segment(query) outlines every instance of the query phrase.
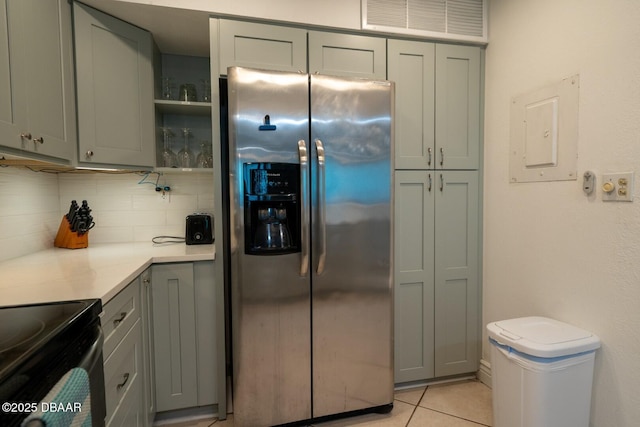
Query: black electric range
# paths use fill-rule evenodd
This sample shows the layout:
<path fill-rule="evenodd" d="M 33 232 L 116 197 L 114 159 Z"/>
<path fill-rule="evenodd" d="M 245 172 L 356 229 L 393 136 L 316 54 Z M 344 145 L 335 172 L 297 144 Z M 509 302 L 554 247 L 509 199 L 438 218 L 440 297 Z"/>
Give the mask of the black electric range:
<path fill-rule="evenodd" d="M 83 367 L 89 373 L 92 407 L 92 419 L 94 427 L 104 425 L 105 408 L 104 399 L 104 376 L 102 364 L 102 345 L 103 339 L 99 316 L 103 308 L 99 299 L 92 299 L 20 306 L 0 307 L 0 403 L 13 406 L 4 406 L 0 412 L 0 425 L 7 426 L 18 425 L 29 413 L 20 411 L 26 406 L 19 404 L 40 402 L 66 372 L 75 367 Z"/>

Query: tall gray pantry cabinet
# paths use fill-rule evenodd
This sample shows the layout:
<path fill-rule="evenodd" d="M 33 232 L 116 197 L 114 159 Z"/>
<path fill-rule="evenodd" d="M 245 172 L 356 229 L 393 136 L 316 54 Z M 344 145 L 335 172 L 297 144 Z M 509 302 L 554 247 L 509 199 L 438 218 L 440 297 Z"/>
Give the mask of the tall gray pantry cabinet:
<path fill-rule="evenodd" d="M 475 372 L 478 368 L 480 343 L 479 238 L 479 203 L 481 50 L 477 47 L 460 46 L 409 41 L 388 40 L 388 79 L 396 82 L 395 265 L 395 382 L 401 383 Z"/>

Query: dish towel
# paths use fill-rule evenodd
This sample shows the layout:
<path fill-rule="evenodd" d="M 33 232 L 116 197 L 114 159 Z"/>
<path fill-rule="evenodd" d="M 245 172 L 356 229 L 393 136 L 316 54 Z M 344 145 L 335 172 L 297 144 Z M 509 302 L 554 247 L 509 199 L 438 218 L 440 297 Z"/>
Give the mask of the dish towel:
<path fill-rule="evenodd" d="M 92 422 L 91 415 L 91 405 L 89 379 L 87 372 L 81 368 L 73 368 L 65 374 L 38 405 L 37 410 L 29 415 L 22 423 L 22 427 L 44 426 L 49 427 L 91 427 Z"/>

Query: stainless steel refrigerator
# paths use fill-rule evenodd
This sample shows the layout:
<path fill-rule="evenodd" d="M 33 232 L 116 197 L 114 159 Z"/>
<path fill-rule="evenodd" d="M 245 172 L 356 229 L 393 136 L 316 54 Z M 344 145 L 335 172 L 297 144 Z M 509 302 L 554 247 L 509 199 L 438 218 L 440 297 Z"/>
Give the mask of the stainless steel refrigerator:
<path fill-rule="evenodd" d="M 234 67 L 228 69 L 229 165 L 233 397 L 234 425 L 260 427 L 366 411 L 390 411 L 393 403 L 392 228 L 393 194 L 392 169 L 394 86 L 392 82 L 256 70 Z"/>

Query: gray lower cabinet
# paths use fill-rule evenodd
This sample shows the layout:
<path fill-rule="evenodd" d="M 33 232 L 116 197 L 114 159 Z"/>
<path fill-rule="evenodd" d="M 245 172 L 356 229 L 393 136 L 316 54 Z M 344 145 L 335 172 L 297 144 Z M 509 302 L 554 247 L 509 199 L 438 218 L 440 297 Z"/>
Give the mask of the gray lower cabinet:
<path fill-rule="evenodd" d="M 71 7 L 66 0 L 0 0 L 0 145 L 10 153 L 66 164 L 70 164 L 76 145 L 76 117 L 73 66 Z"/>
<path fill-rule="evenodd" d="M 217 367 L 216 344 L 214 270 L 213 261 L 193 263 L 156 264 L 152 266 L 152 287 L 155 367 L 156 377 L 155 387 L 158 412 L 217 404 Z"/>
<path fill-rule="evenodd" d="M 143 416 L 145 420 L 145 425 L 152 426 L 155 416 L 156 410 L 154 356 L 153 315 L 151 277 L 151 268 L 147 268 L 140 276 L 141 321 L 142 331 L 143 368 L 143 386 L 144 390 L 143 397 Z"/>
<path fill-rule="evenodd" d="M 106 410 L 105 426 L 143 426 L 147 425 L 144 413 L 144 373 L 143 328 L 140 286 L 140 279 L 137 278 L 111 300 L 104 305 L 101 317 L 101 322 L 105 336 L 103 357 L 104 363 Z"/>
<path fill-rule="evenodd" d="M 481 101 L 480 94 L 481 76 L 480 69 L 481 49 L 477 47 L 451 45 L 399 40 L 388 40 L 388 78 L 396 83 L 396 134 L 395 159 L 396 169 L 465 169 L 474 170 L 479 168 L 480 138 L 480 115 Z"/>
<path fill-rule="evenodd" d="M 479 187 L 477 171 L 417 171 L 396 171 L 395 195 L 396 199 L 395 230 L 395 382 L 400 383 L 473 372 L 477 371 L 479 359 L 479 281 L 478 277 Z"/>
<path fill-rule="evenodd" d="M 74 16 L 78 117 L 78 163 L 86 166 L 111 165 L 152 168 L 155 164 L 154 98 L 153 59 L 153 41 L 150 33 L 123 21 L 79 3 L 74 3 Z"/>

